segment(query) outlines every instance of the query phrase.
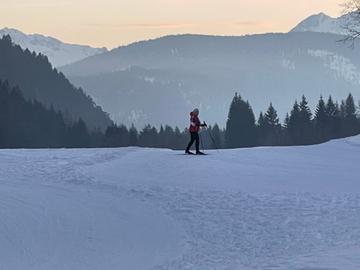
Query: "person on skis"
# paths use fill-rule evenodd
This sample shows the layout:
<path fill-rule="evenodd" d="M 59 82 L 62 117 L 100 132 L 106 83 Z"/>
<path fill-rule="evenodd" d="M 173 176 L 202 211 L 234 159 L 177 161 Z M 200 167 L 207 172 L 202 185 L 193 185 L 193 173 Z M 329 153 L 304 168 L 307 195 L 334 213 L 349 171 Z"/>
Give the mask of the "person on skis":
<path fill-rule="evenodd" d="M 190 114 L 190 125 L 189 129 L 191 138 L 189 143 L 185 151 L 186 154 L 191 154 L 189 155 L 195 154 L 191 152 L 190 149 L 194 142 L 195 142 L 196 150 L 196 154 L 199 155 L 204 155 L 204 153 L 200 151 L 199 146 L 200 142 L 199 141 L 199 132 L 201 127 L 207 127 L 206 123 L 201 124 L 199 117 L 199 111 L 198 109 L 194 109 Z"/>

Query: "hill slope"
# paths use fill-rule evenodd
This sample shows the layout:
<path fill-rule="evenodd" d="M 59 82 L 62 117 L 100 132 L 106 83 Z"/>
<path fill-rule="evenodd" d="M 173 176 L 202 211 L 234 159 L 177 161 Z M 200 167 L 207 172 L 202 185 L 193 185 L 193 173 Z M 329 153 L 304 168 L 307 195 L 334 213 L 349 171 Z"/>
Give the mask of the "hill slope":
<path fill-rule="evenodd" d="M 47 56 L 50 62 L 56 67 L 65 65 L 73 63 L 81 60 L 90 56 L 102 53 L 108 50 L 104 48 L 93 48 L 89 46 L 70 44 L 64 43 L 57 39 L 50 37 L 45 36 L 38 34 L 32 34 L 28 35 L 18 30 L 9 28 L 4 28 L 0 30 L 0 38 L 6 35 L 10 35 L 13 41 L 24 49 L 28 49 L 32 52 L 40 53 Z"/>
<path fill-rule="evenodd" d="M 2 217 L 0 221 L 0 266 L 5 269 L 53 270 L 81 269 L 170 269 L 174 270 L 193 269 L 247 269 L 251 270 L 264 269 L 284 270 L 295 269 L 339 269 L 359 270 L 360 232 L 359 225 L 360 219 L 360 183 L 358 179 L 358 165 L 360 161 L 360 136 L 315 146 L 299 147 L 263 148 L 215 151 L 204 157 L 186 156 L 174 151 L 136 148 L 91 150 L 0 150 L 0 212 Z"/>
<path fill-rule="evenodd" d="M 19 89 L 11 89 L 7 84 L 0 81 L 0 148 L 18 148 L 51 147 L 61 147 L 65 145 L 66 133 L 66 128 L 64 120 L 61 115 L 52 110 L 48 110 L 38 102 L 30 102 L 25 100 Z"/>
<path fill-rule="evenodd" d="M 348 29 L 356 29 L 360 27 L 357 25 L 358 17 L 358 13 L 348 13 L 336 18 L 331 17 L 323 13 L 320 13 L 310 16 L 301 22 L 290 31 L 293 32 L 309 32 L 330 33 L 340 35 L 348 35 L 349 33 Z"/>
<path fill-rule="evenodd" d="M 286 34 L 270 34 L 235 37 L 189 35 L 169 36 L 153 40 L 136 43 L 116 49 L 104 54 L 91 57 L 62 69 L 75 85 L 83 86 L 89 94 L 111 114 L 115 120 L 129 124 L 133 122 L 142 127 L 145 123 L 160 124 L 168 123 L 182 127 L 188 125 L 187 113 L 195 107 L 200 107 L 203 119 L 209 122 L 217 122 L 221 125 L 225 125 L 229 104 L 236 91 L 251 102 L 256 112 L 266 109 L 271 101 L 283 119 L 295 100 L 305 94 L 311 102 L 316 102 L 321 94 L 325 96 L 332 94 L 335 99 L 342 99 L 351 91 L 357 99 L 360 85 L 360 68 L 359 45 L 353 50 L 344 44 L 337 41 L 343 37 L 334 34 L 303 32 L 294 32 Z"/>
<path fill-rule="evenodd" d="M 314 15 L 310 16 L 301 22 L 295 27 L 290 31 L 295 32 L 313 32 L 330 33 L 343 35 L 347 34 L 347 32 L 344 28 L 346 24 L 348 16 L 342 16 L 338 18 L 333 18 L 323 13 L 321 13 Z"/>
<path fill-rule="evenodd" d="M 83 92 L 83 90 L 76 88 L 69 82 L 63 74 L 52 68 L 46 57 L 32 53 L 28 50 L 23 51 L 19 46 L 13 44 L 9 36 L 0 39 L 0 80 L 8 81 L 11 86 L 19 86 L 24 95 L 28 99 L 35 99 L 49 108 L 52 104 L 55 109 L 61 111 L 68 121 L 76 120 L 82 118 L 90 128 L 105 128 L 112 123 L 107 114 L 98 106 L 94 103 L 92 99 Z"/>

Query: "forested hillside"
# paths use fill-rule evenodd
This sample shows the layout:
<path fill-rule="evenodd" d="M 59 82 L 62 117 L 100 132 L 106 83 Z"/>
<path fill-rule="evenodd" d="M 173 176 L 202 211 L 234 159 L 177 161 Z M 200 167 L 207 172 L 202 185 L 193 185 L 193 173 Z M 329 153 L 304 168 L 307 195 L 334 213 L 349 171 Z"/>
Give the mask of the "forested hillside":
<path fill-rule="evenodd" d="M 26 101 L 21 92 L 18 88 L 11 88 L 7 82 L 0 81 L 0 148 L 39 148 L 70 147 L 89 147 L 92 143 L 91 138 L 95 138 L 95 135 L 90 135 L 83 120 L 77 121 L 70 125 L 65 123 L 62 113 L 55 111 L 53 107 L 47 108 L 37 101 Z"/>
<path fill-rule="evenodd" d="M 64 75 L 53 68 L 46 57 L 40 54 L 31 53 L 29 50 L 24 50 L 19 46 L 14 44 L 9 36 L 4 36 L 0 41 L 0 79 L 9 82 L 10 86 L 18 86 L 21 90 L 25 98 L 31 100 L 36 100 L 49 108 L 53 106 L 55 110 L 61 110 L 67 123 L 77 122 L 81 117 L 90 129 L 99 128 L 103 130 L 112 123 L 108 115 L 98 106 L 94 102 L 91 97 L 85 94 L 83 90 L 75 87 L 70 83 Z"/>
<path fill-rule="evenodd" d="M 359 100 L 360 74 L 360 45 L 357 40 L 353 49 L 345 44 L 338 42 L 343 36 L 325 33 L 294 32 L 284 33 L 226 37 L 219 36 L 181 35 L 168 36 L 153 40 L 143 41 L 120 47 L 109 52 L 88 58 L 61 69 L 74 85 L 83 87 L 113 118 L 116 122 L 128 125 L 134 124 L 138 129 L 149 123 L 158 126 L 168 123 L 174 126 L 186 126 L 188 121 L 183 115 L 197 106 L 201 109 L 202 117 L 210 122 L 217 122 L 220 127 L 225 127 L 228 107 L 235 91 L 247 98 L 252 105 L 257 116 L 271 101 L 277 109 L 281 120 L 284 119 L 291 103 L 298 97 L 304 94 L 309 100 L 311 107 L 315 107 L 319 95 L 330 96 L 339 101 L 350 92 Z"/>

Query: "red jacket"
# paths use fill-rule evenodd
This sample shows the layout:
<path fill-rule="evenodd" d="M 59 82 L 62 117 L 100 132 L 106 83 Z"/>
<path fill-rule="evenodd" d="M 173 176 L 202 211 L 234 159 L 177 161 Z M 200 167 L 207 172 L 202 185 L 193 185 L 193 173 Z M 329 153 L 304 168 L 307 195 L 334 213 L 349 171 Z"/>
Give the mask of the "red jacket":
<path fill-rule="evenodd" d="M 196 116 L 192 111 L 190 114 L 190 126 L 189 131 L 192 132 L 199 132 L 200 130 L 201 123 L 198 117 L 199 116 Z"/>

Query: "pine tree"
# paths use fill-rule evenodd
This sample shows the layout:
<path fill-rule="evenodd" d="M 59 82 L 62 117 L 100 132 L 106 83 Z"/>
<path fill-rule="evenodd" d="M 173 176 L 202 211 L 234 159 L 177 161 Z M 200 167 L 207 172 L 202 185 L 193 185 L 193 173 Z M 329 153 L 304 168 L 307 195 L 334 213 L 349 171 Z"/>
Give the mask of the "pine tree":
<path fill-rule="evenodd" d="M 132 146 L 137 146 L 138 144 L 138 132 L 134 125 L 132 124 L 131 128 L 129 130 L 129 145 Z"/>
<path fill-rule="evenodd" d="M 107 147 L 104 134 L 100 128 L 98 128 L 90 132 L 90 139 L 91 137 L 90 147 L 98 147 L 96 148 L 103 147 Z"/>
<path fill-rule="evenodd" d="M 161 148 L 168 148 L 167 139 L 168 139 L 165 133 L 165 129 L 164 129 L 163 125 L 161 125 L 158 133 L 158 146 Z"/>
<path fill-rule="evenodd" d="M 287 127 L 288 133 L 290 137 L 292 144 L 294 144 L 296 145 L 301 143 L 302 137 L 301 139 L 300 126 L 301 118 L 300 113 L 300 109 L 299 105 L 297 101 L 295 101 L 291 112 L 288 120 Z"/>
<path fill-rule="evenodd" d="M 291 137 L 289 131 L 290 116 L 289 113 L 287 113 L 284 120 L 282 132 L 281 141 L 280 145 L 291 145 L 292 142 Z"/>
<path fill-rule="evenodd" d="M 277 112 L 273 106 L 271 102 L 270 105 L 265 115 L 265 120 L 270 129 L 278 129 L 280 125 L 278 116 Z"/>
<path fill-rule="evenodd" d="M 260 112 L 259 117 L 257 123 L 258 126 L 261 127 L 265 127 L 266 123 L 265 118 L 263 112 Z"/>
<path fill-rule="evenodd" d="M 339 115 L 342 121 L 345 119 L 346 119 L 347 115 L 346 108 L 346 104 L 344 100 L 342 100 L 340 106 L 340 113 Z"/>
<path fill-rule="evenodd" d="M 211 148 L 214 149 L 218 149 L 222 148 L 222 145 L 221 132 L 219 127 L 218 124 L 214 123 L 216 124 L 209 130 L 210 134 L 211 137 L 212 135 L 211 142 Z"/>
<path fill-rule="evenodd" d="M 164 131 L 164 139 L 165 147 L 168 148 L 178 148 L 181 143 L 181 139 L 179 133 L 180 135 L 180 130 L 177 129 L 175 132 L 174 129 L 168 125 L 166 125 Z"/>
<path fill-rule="evenodd" d="M 356 117 L 356 106 L 352 94 L 349 94 L 346 100 L 345 101 L 345 118 L 350 119 L 355 119 Z"/>
<path fill-rule="evenodd" d="M 114 124 L 110 126 L 109 126 L 106 131 L 105 134 L 106 142 L 105 144 L 110 147 L 114 147 L 118 146 L 117 130 L 117 126 Z"/>
<path fill-rule="evenodd" d="M 267 125 L 263 112 L 260 112 L 257 122 L 257 144 L 262 146 L 267 144 L 265 142 L 267 127 Z"/>
<path fill-rule="evenodd" d="M 281 124 L 280 124 L 277 112 L 273 106 L 271 102 L 270 105 L 266 113 L 264 118 L 265 122 L 265 135 L 266 137 L 265 141 L 266 145 L 277 145 L 281 142 L 279 142 L 281 129 Z"/>
<path fill-rule="evenodd" d="M 256 134 L 255 117 L 252 109 L 249 103 L 244 101 L 237 93 L 232 102 L 230 108 L 227 121 L 225 138 L 226 140 L 226 146 L 230 148 L 249 147 L 256 145 Z"/>
<path fill-rule="evenodd" d="M 152 125 L 148 125 L 143 128 L 139 135 L 139 145 L 145 147 L 150 147 L 154 148 L 158 147 L 158 134 L 156 128 L 151 126 Z"/>
<path fill-rule="evenodd" d="M 308 102 L 305 96 L 303 94 L 302 99 L 302 100 L 299 105 L 300 111 L 300 116 L 304 122 L 304 124 L 310 124 L 311 122 L 312 115 L 311 110 L 308 104 Z"/>
<path fill-rule="evenodd" d="M 339 110 L 339 106 L 335 103 L 334 103 L 332 98 L 330 94 L 326 106 L 326 113 L 328 118 L 333 118 L 338 117 L 340 113 Z"/>
<path fill-rule="evenodd" d="M 344 103 L 343 108 L 344 120 L 343 131 L 345 136 L 351 136 L 356 134 L 359 132 L 358 121 L 356 113 L 356 106 L 352 94 L 349 94 Z"/>
<path fill-rule="evenodd" d="M 231 103 L 229 111 L 228 118 L 226 126 L 226 146 L 230 148 L 233 148 L 238 147 L 239 143 L 238 142 L 240 135 L 241 137 L 240 122 L 239 117 L 241 113 L 241 98 L 236 92 L 235 95 Z"/>
<path fill-rule="evenodd" d="M 284 120 L 284 128 L 287 129 L 289 127 L 290 117 L 289 113 L 287 113 Z"/>
<path fill-rule="evenodd" d="M 181 132 L 179 128 L 177 126 L 173 131 L 173 129 L 169 127 L 168 130 L 171 140 L 170 142 L 171 147 L 168 148 L 175 149 L 183 149 L 187 142 L 187 138 L 188 138 L 185 133 L 186 132 Z"/>
<path fill-rule="evenodd" d="M 91 140 L 89 132 L 87 127 L 85 123 L 82 119 L 80 119 L 69 129 L 68 134 L 68 145 L 73 148 L 85 148 L 90 146 Z"/>
<path fill-rule="evenodd" d="M 118 145 L 118 147 L 126 147 L 130 145 L 129 133 L 127 127 L 125 125 L 121 125 L 117 127 Z"/>
<path fill-rule="evenodd" d="M 329 123 L 330 123 L 325 102 L 324 101 L 322 96 L 321 96 L 315 111 L 314 122 L 316 134 L 316 138 L 318 142 L 322 142 L 328 140 L 329 138 Z"/>
<path fill-rule="evenodd" d="M 300 122 L 299 131 L 302 137 L 301 144 L 310 144 L 314 142 L 312 126 L 312 115 L 311 110 L 308 104 L 308 102 L 305 96 L 303 94 L 302 99 L 302 100 L 299 105 L 300 111 Z"/>
<path fill-rule="evenodd" d="M 329 125 L 328 123 L 329 129 L 329 139 L 339 138 L 341 135 L 341 116 L 340 109 L 338 103 L 334 103 L 332 98 L 333 97 L 329 96 L 326 106 L 326 111 L 327 117 L 329 120 Z"/>

